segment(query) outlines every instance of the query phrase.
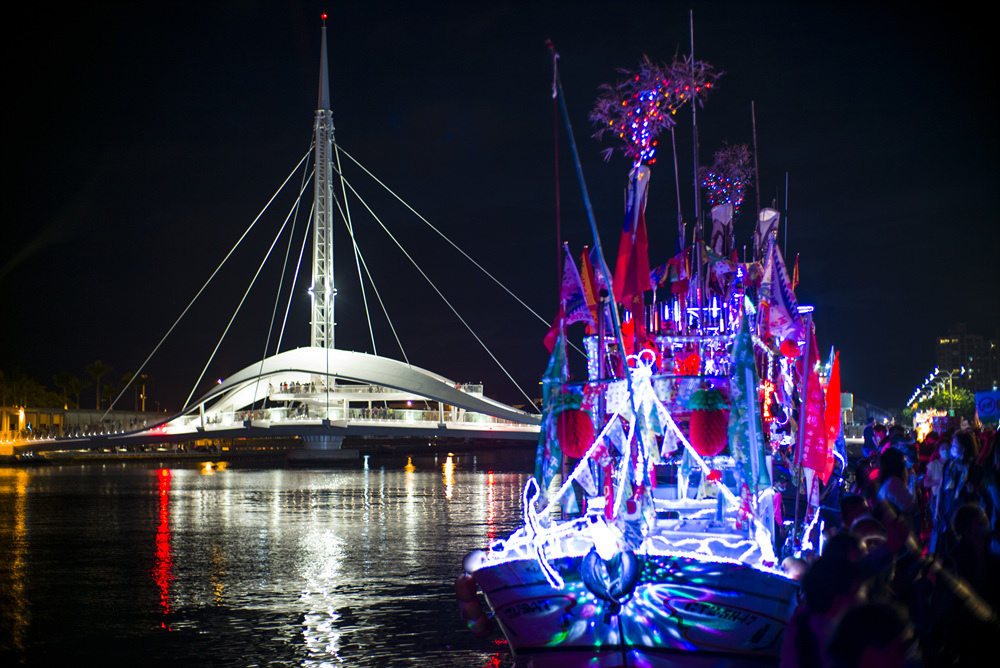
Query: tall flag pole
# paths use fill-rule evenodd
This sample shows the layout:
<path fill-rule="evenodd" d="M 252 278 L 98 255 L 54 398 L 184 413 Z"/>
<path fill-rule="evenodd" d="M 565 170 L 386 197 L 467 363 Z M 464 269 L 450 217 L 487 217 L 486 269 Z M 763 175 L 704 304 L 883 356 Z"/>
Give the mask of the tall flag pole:
<path fill-rule="evenodd" d="M 728 433 L 731 452 L 739 466 L 741 493 L 745 512 L 752 513 L 754 505 L 751 500 L 756 499 L 758 488 L 771 485 L 764 453 L 760 406 L 757 393 L 758 381 L 749 322 L 744 313 L 732 348 L 730 384 L 732 398 L 729 418 Z"/>
<path fill-rule="evenodd" d="M 640 323 L 644 322 L 643 293 L 651 289 L 648 243 L 644 212 L 647 197 L 650 171 L 647 166 L 640 164 L 631 170 L 628 203 L 616 261 L 613 288 L 615 300 L 629 310 Z"/>

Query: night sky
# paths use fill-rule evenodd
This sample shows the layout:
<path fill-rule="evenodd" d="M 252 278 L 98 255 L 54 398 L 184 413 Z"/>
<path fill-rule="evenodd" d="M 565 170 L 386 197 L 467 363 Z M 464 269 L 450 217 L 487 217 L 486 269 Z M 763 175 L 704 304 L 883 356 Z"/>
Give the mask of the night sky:
<path fill-rule="evenodd" d="M 338 143 L 547 320 L 557 308 L 556 171 L 549 37 L 561 55 L 560 72 L 589 192 L 610 262 L 617 247 L 629 164 L 620 153 L 605 164 L 587 117 L 600 84 L 617 80 L 616 67 L 635 68 L 644 53 L 661 62 L 690 51 L 688 9 L 695 10 L 695 55 L 725 73 L 698 116 L 702 165 L 726 142 L 752 144 L 751 100 L 756 106 L 762 203 L 784 209 L 786 172 L 789 264 L 800 253 L 799 303 L 815 305 L 820 350 L 840 349 L 844 391 L 884 408 L 899 408 L 934 365 L 934 342 L 956 322 L 989 336 L 1000 326 L 997 268 L 998 111 L 991 22 L 964 2 L 941 5 L 929 14 L 912 3 L 522 3 L 33 2 L 8 24 L 4 131 L 0 370 L 20 370 L 55 389 L 51 376 L 64 370 L 88 379 L 83 367 L 97 358 L 114 368 L 105 381 L 135 372 L 309 147 L 317 92 L 321 11 L 327 11 L 333 111 Z M 513 376 L 533 397 L 547 357 L 542 341 L 546 327 L 350 164 L 345 175 Z M 460 382 L 485 382 L 487 394 L 517 404 L 525 399 L 355 199 L 350 200 L 356 236 L 410 361 Z M 181 408 L 291 206 L 299 172 L 148 365 L 151 398 L 166 410 Z M 286 229 L 197 391 L 274 351 L 277 329 L 267 336 L 288 241 Z M 337 347 L 372 352 L 355 265 L 344 226 L 336 227 Z M 653 267 L 671 257 L 676 241 L 676 196 L 667 140 L 653 170 L 647 215 Z M 558 137 L 562 235 L 575 253 L 592 241 L 561 120 Z M 281 349 L 308 345 L 308 247 Z M 683 109 L 678 129 L 683 215 L 693 218 L 690 110 Z M 401 357 L 369 288 L 378 354 Z M 736 227 L 737 246 L 749 244 L 756 202 L 752 190 Z M 295 266 L 308 209 L 299 214 L 289 262 Z M 288 298 L 290 268 L 277 306 L 279 324 Z M 93 406 L 93 385 L 82 396 L 83 407 Z"/>

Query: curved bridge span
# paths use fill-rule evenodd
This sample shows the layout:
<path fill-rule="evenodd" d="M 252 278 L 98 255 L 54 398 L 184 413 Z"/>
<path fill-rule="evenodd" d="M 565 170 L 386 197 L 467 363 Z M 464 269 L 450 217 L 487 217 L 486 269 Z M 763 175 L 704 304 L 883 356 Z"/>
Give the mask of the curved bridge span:
<path fill-rule="evenodd" d="M 58 438 L 24 442 L 14 446 L 15 453 L 24 454 L 48 451 L 132 446 L 142 444 L 242 438 L 301 438 L 305 445 L 306 458 L 342 458 L 356 453 L 337 454 L 345 436 L 397 438 L 402 437 L 450 437 L 474 439 L 536 440 L 539 433 L 539 417 L 483 396 L 481 386 L 460 384 L 416 366 L 370 354 L 308 346 L 272 356 L 236 372 L 176 416 L 135 431 L 113 434 L 96 434 L 80 438 Z"/>

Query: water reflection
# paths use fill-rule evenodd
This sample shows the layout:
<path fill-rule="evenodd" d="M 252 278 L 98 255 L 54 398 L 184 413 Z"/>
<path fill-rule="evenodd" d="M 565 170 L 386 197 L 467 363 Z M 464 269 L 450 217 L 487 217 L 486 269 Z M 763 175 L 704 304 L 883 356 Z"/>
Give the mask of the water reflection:
<path fill-rule="evenodd" d="M 27 471 L 6 469 L 0 471 L 3 483 L 0 487 L 0 500 L 5 508 L 10 508 L 12 513 L 0 512 L 0 561 L 10 570 L 0 569 L 0 599 L 4 600 L 0 608 L 0 617 L 3 629 L 10 629 L 0 636 L 0 650 L 8 643 L 13 651 L 18 652 L 25 650 L 25 640 L 29 622 L 29 601 L 26 594 L 27 584 L 26 562 L 27 542 L 27 501 L 30 476 Z M 5 636 L 9 632 L 9 642 Z"/>
<path fill-rule="evenodd" d="M 450 500 L 452 497 L 452 490 L 454 482 L 454 468 L 453 455 L 449 453 L 442 468 L 444 476 L 445 492 L 445 498 Z"/>
<path fill-rule="evenodd" d="M 496 538 L 496 529 L 495 525 L 496 515 L 495 495 L 494 488 L 495 483 L 493 472 L 489 471 L 487 475 L 487 527 L 488 531 L 487 538 L 487 544 L 492 544 Z"/>
<path fill-rule="evenodd" d="M 157 479 L 159 496 L 158 523 L 155 539 L 155 565 L 152 571 L 152 576 L 159 589 L 160 603 L 164 615 L 170 615 L 170 598 L 169 593 L 170 583 L 173 578 L 170 545 L 170 500 L 169 496 L 171 475 L 169 469 L 160 469 L 157 473 Z M 162 622 L 165 627 L 167 622 Z"/>
<path fill-rule="evenodd" d="M 299 599 L 304 609 L 303 627 L 304 641 L 308 656 L 301 665 L 323 667 L 342 662 L 338 652 L 341 633 L 338 628 L 339 614 L 337 610 L 339 602 L 334 592 L 339 581 L 340 565 L 343 555 L 343 541 L 331 531 L 319 531 L 305 535 L 303 542 L 303 561 L 302 574 L 306 585 Z"/>
<path fill-rule="evenodd" d="M 474 640 L 458 615 L 452 587 L 465 553 L 511 531 L 520 521 L 520 492 L 526 473 L 475 472 L 476 458 L 457 456 L 370 459 L 368 467 L 354 470 L 241 469 L 234 465 L 190 468 L 78 467 L 0 471 L 0 503 L 14 512 L 0 513 L 0 577 L 4 599 L 0 619 L 16 635 L 9 646 L 25 655 L 27 662 L 52 665 L 52 658 L 84 664 L 89 657 L 120 666 L 145 663 L 152 646 L 162 663 L 197 665 L 211 654 L 215 665 L 384 666 L 430 665 L 448 667 L 511 665 L 505 648 Z"/>

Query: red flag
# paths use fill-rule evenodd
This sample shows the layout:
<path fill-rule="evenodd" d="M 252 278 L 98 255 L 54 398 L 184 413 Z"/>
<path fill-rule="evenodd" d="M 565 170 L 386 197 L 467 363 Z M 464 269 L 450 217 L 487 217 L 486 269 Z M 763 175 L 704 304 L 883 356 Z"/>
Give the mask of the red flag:
<path fill-rule="evenodd" d="M 826 403 L 825 420 L 828 444 L 832 448 L 835 440 L 839 434 L 841 419 L 841 387 L 839 365 L 839 352 L 835 352 L 834 359 L 826 392 Z"/>
<path fill-rule="evenodd" d="M 825 483 L 833 469 L 834 461 L 833 454 L 836 448 L 836 441 L 840 433 L 842 420 L 841 413 L 841 389 L 839 365 L 839 352 L 835 352 L 826 394 L 825 424 L 827 440 L 827 459 L 825 473 L 823 477 Z"/>
<path fill-rule="evenodd" d="M 803 441 L 800 446 L 802 450 L 801 466 L 814 470 L 825 484 L 829 476 L 827 461 L 832 455 L 828 445 L 825 424 L 825 405 L 823 392 L 816 363 L 818 356 L 815 340 L 813 337 L 811 348 L 803 359 L 806 366 L 806 389 L 803 406 L 800 411 L 806 421 Z"/>
<path fill-rule="evenodd" d="M 799 283 L 799 254 L 796 254 L 795 264 L 794 266 L 792 280 L 792 290 L 794 291 L 797 287 Z"/>
<path fill-rule="evenodd" d="M 664 280 L 668 280 L 671 283 L 670 290 L 672 294 L 686 295 L 689 289 L 689 280 L 690 276 L 689 263 L 689 253 L 687 248 L 683 252 L 672 258 L 664 265 L 665 269 Z"/>
<path fill-rule="evenodd" d="M 635 306 L 642 303 L 643 293 L 651 289 L 650 270 L 648 256 L 648 245 L 644 213 L 649 175 L 649 168 L 642 164 L 630 173 L 630 183 L 627 209 L 618 251 L 613 281 L 614 299 L 630 310 L 635 310 Z"/>
<path fill-rule="evenodd" d="M 621 329 L 622 337 L 625 348 L 625 356 L 635 355 L 636 340 L 636 332 L 635 328 L 636 320 L 634 316 L 629 320 L 621 323 Z"/>
<path fill-rule="evenodd" d="M 565 312 L 561 303 L 559 312 L 553 324 L 546 334 L 543 340 L 544 345 L 551 355 L 554 351 L 560 328 L 565 317 Z"/>

